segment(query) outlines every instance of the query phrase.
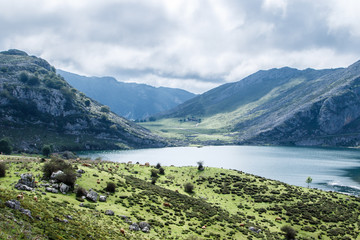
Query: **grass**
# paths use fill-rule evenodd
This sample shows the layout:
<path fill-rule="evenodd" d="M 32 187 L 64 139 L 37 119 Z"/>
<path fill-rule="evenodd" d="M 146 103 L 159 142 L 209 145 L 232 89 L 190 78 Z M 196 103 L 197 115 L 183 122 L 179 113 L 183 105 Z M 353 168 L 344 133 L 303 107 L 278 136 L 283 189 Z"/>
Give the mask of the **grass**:
<path fill-rule="evenodd" d="M 360 239 L 360 200 L 356 197 L 312 189 L 297 187 L 237 171 L 206 167 L 204 171 L 198 171 L 195 162 L 193 167 L 164 167 L 166 174 L 160 176 L 155 185 L 151 183 L 151 170 L 154 166 L 147 167 L 136 164 L 130 164 L 83 160 L 79 161 L 71 160 L 73 166 L 86 171 L 75 183 L 86 189 L 92 188 L 101 195 L 108 195 L 107 202 L 83 202 L 91 208 L 80 207 L 75 193 L 61 194 L 48 193 L 42 196 L 44 190 L 41 186 L 34 192 L 26 192 L 21 203 L 23 207 L 31 210 L 34 219 L 30 219 L 25 215 L 4 206 L 5 201 L 16 198 L 19 191 L 12 186 L 19 180 L 19 174 L 31 172 L 41 184 L 42 164 L 37 157 L 5 156 L 1 155 L 0 160 L 5 161 L 8 167 L 7 176 L 0 179 L 0 239 L 82 239 L 92 237 L 96 239 L 285 239 L 280 229 L 285 225 L 291 225 L 297 232 L 297 239 Z M 130 217 L 133 222 L 147 221 L 152 227 L 150 233 L 132 232 L 128 230 L 130 223 L 123 220 L 122 215 Z M 114 182 L 117 187 L 115 193 L 105 193 L 107 182 Z M 189 194 L 184 191 L 184 184 L 188 182 L 194 184 L 194 193 Z M 64 220 L 68 214 L 74 217 L 68 224 L 54 220 L 55 216 Z M 261 233 L 250 232 L 249 227 L 261 228 Z M 108 216 L 104 214 L 106 210 L 113 210 L 116 216 Z M 35 203 L 31 197 L 36 194 L 39 198 L 39 202 Z M 91 163 L 91 167 L 82 166 L 83 162 Z M 120 228 L 126 229 L 125 236 L 120 233 Z M 274 221 L 278 217 L 282 217 L 282 221 Z M 96 184 L 99 178 L 101 184 Z M 201 228 L 206 224 L 206 229 Z M 168 202 L 170 206 L 163 204 Z"/>

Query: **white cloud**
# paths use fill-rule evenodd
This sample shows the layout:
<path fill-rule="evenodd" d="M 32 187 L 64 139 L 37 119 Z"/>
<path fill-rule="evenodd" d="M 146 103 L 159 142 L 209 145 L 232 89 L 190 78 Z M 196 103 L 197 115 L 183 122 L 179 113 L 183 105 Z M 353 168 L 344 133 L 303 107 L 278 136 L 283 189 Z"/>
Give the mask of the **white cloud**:
<path fill-rule="evenodd" d="M 113 76 L 124 81 L 134 81 L 161 86 L 173 86 L 193 91 L 198 93 L 228 81 L 236 81 L 258 70 L 286 66 L 301 68 L 344 67 L 359 59 L 360 51 L 358 44 L 360 40 L 360 4 L 354 0 L 345 1 L 335 0 L 249 0 L 245 1 L 223 0 L 196 0 L 192 1 L 178 0 L 104 0 L 100 1 L 70 0 L 13 0 L 0 2 L 0 27 L 2 31 L 0 42 L 0 49 L 17 48 L 42 57 L 58 68 L 86 75 Z"/>

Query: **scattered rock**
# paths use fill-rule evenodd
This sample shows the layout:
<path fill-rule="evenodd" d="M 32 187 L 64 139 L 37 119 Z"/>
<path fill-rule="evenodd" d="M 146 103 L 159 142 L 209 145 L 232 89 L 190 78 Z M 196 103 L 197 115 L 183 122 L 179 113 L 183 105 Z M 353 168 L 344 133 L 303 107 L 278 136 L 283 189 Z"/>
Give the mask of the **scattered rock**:
<path fill-rule="evenodd" d="M 44 183 L 46 184 L 41 184 L 42 187 L 50 187 L 50 184 L 48 183 Z"/>
<path fill-rule="evenodd" d="M 60 192 L 64 194 L 66 194 L 70 189 L 70 187 L 64 183 L 61 183 L 60 186 Z"/>
<path fill-rule="evenodd" d="M 106 210 L 105 213 L 105 215 L 108 215 L 113 216 L 114 214 L 115 213 L 111 210 Z"/>
<path fill-rule="evenodd" d="M 76 172 L 82 174 L 86 172 L 82 169 L 78 169 Z"/>
<path fill-rule="evenodd" d="M 149 223 L 145 222 L 141 222 L 140 221 L 139 226 L 143 231 L 144 228 L 148 228 L 150 231 L 150 227 L 151 228 Z"/>
<path fill-rule="evenodd" d="M 92 201 L 95 202 L 97 202 L 98 194 L 99 193 L 97 193 L 91 189 L 90 189 L 87 194 L 86 197 L 87 198 Z"/>
<path fill-rule="evenodd" d="M 55 183 L 56 184 L 52 184 L 51 186 L 56 189 L 59 189 L 59 184 Z"/>
<path fill-rule="evenodd" d="M 64 216 L 70 220 L 73 220 L 73 217 L 70 215 L 66 215 Z"/>
<path fill-rule="evenodd" d="M 54 172 L 52 173 L 50 178 L 52 179 L 56 179 L 57 177 L 58 176 L 64 174 L 64 172 L 60 170 L 56 171 L 58 172 Z"/>
<path fill-rule="evenodd" d="M 25 174 L 21 174 L 20 178 L 18 182 L 15 186 L 16 189 L 21 190 L 32 191 L 35 186 L 35 180 L 32 175 L 33 174 L 27 173 Z"/>
<path fill-rule="evenodd" d="M 19 201 L 15 200 L 8 200 L 10 201 L 6 201 L 5 204 L 8 207 L 19 211 L 31 218 L 32 218 L 31 213 L 31 211 L 27 209 L 21 208 L 21 203 Z"/>
<path fill-rule="evenodd" d="M 251 226 L 250 228 L 249 226 L 249 230 L 255 232 L 256 233 L 260 233 L 261 231 L 261 229 L 256 229 L 256 228 Z"/>
<path fill-rule="evenodd" d="M 48 192 L 57 193 L 58 193 L 58 190 L 54 188 L 48 187 L 44 189 Z"/>
<path fill-rule="evenodd" d="M 107 197 L 105 196 L 100 196 L 99 199 L 100 202 L 106 202 Z"/>
<path fill-rule="evenodd" d="M 139 231 L 140 229 L 140 228 L 137 223 L 134 223 L 129 226 L 129 230 L 135 231 Z"/>

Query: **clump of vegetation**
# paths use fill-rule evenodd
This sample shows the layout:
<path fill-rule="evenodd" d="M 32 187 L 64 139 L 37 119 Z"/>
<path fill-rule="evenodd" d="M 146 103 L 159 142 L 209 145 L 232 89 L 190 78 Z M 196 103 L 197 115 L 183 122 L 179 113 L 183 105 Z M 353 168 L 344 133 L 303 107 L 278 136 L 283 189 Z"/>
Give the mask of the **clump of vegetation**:
<path fill-rule="evenodd" d="M 156 169 L 160 169 L 161 168 L 161 164 L 159 163 L 157 163 L 155 167 Z"/>
<path fill-rule="evenodd" d="M 102 106 L 100 110 L 101 112 L 105 113 L 109 113 L 110 112 L 110 108 L 107 106 Z"/>
<path fill-rule="evenodd" d="M 107 187 L 105 189 L 106 191 L 111 193 L 115 193 L 116 189 L 116 184 L 112 182 L 108 182 L 107 185 Z"/>
<path fill-rule="evenodd" d="M 194 188 L 193 184 L 189 183 L 185 183 L 187 184 L 184 184 L 184 191 L 188 193 L 193 193 L 194 192 Z"/>
<path fill-rule="evenodd" d="M 204 171 L 203 161 L 199 161 L 197 162 L 198 166 L 198 170 L 200 171 Z"/>
<path fill-rule="evenodd" d="M 51 152 L 51 147 L 48 145 L 44 145 L 42 149 L 42 155 L 46 157 L 50 157 L 48 156 L 50 155 L 52 151 Z"/>
<path fill-rule="evenodd" d="M 26 83 L 27 82 L 29 78 L 27 73 L 25 72 L 21 72 L 20 76 L 19 74 L 19 79 L 21 82 Z"/>
<path fill-rule="evenodd" d="M 27 84 L 32 86 L 39 85 L 40 83 L 40 81 L 38 77 L 34 75 L 33 75 L 29 77 L 27 83 Z"/>
<path fill-rule="evenodd" d="M 0 177 L 5 177 L 6 175 L 6 170 L 7 168 L 5 163 L 1 162 L 0 165 Z"/>
<path fill-rule="evenodd" d="M 157 170 L 159 170 L 159 174 L 161 175 L 165 175 L 165 169 L 162 167 L 161 167 Z"/>
<path fill-rule="evenodd" d="M 85 100 L 84 104 L 85 102 L 85 106 L 89 107 L 91 103 L 89 99 L 88 99 L 86 100 Z"/>
<path fill-rule="evenodd" d="M 61 174 L 57 176 L 57 180 L 66 184 L 72 187 L 74 186 L 76 179 L 76 174 L 71 164 L 65 162 L 64 160 L 56 158 L 52 158 L 50 162 L 44 164 L 43 169 L 43 175 L 44 179 L 48 179 L 51 177 L 52 173 L 60 170 L 65 174 Z"/>
<path fill-rule="evenodd" d="M 78 198 L 79 198 L 83 196 L 86 196 L 86 190 L 84 188 L 80 187 L 79 187 L 75 190 L 76 196 Z"/>
<path fill-rule="evenodd" d="M 5 138 L 4 138 L 0 140 L 0 152 L 6 154 L 11 154 L 12 150 L 11 143 L 9 139 Z"/>
<path fill-rule="evenodd" d="M 309 188 L 311 183 L 312 183 L 312 178 L 309 176 L 306 180 L 305 182 L 308 184 L 308 188 Z"/>
<path fill-rule="evenodd" d="M 151 175 L 152 179 L 154 176 L 155 178 L 159 177 L 158 174 L 159 174 L 159 170 L 155 169 L 151 169 Z"/>
<path fill-rule="evenodd" d="M 290 226 L 288 225 L 284 225 L 286 226 L 281 227 L 281 231 L 283 231 L 285 235 L 285 237 L 287 240 L 291 240 L 295 239 L 296 235 L 296 231 Z"/>

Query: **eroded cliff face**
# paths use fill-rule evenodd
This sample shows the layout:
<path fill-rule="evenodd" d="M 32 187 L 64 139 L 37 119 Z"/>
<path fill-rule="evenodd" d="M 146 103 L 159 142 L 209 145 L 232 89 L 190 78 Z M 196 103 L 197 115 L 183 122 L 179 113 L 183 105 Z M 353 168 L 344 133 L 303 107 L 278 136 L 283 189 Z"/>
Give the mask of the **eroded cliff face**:
<path fill-rule="evenodd" d="M 166 145 L 165 141 L 153 135 L 147 130 L 113 113 L 106 107 L 92 100 L 77 90 L 72 88 L 63 78 L 55 73 L 55 68 L 51 67 L 45 60 L 29 56 L 25 53 L 20 51 L 9 51 L 0 53 L 0 135 L 12 138 L 16 148 L 20 150 L 36 151 L 40 149 L 43 144 L 51 144 L 60 149 L 80 150 L 85 149 L 110 149 L 148 147 L 157 147 Z"/>

